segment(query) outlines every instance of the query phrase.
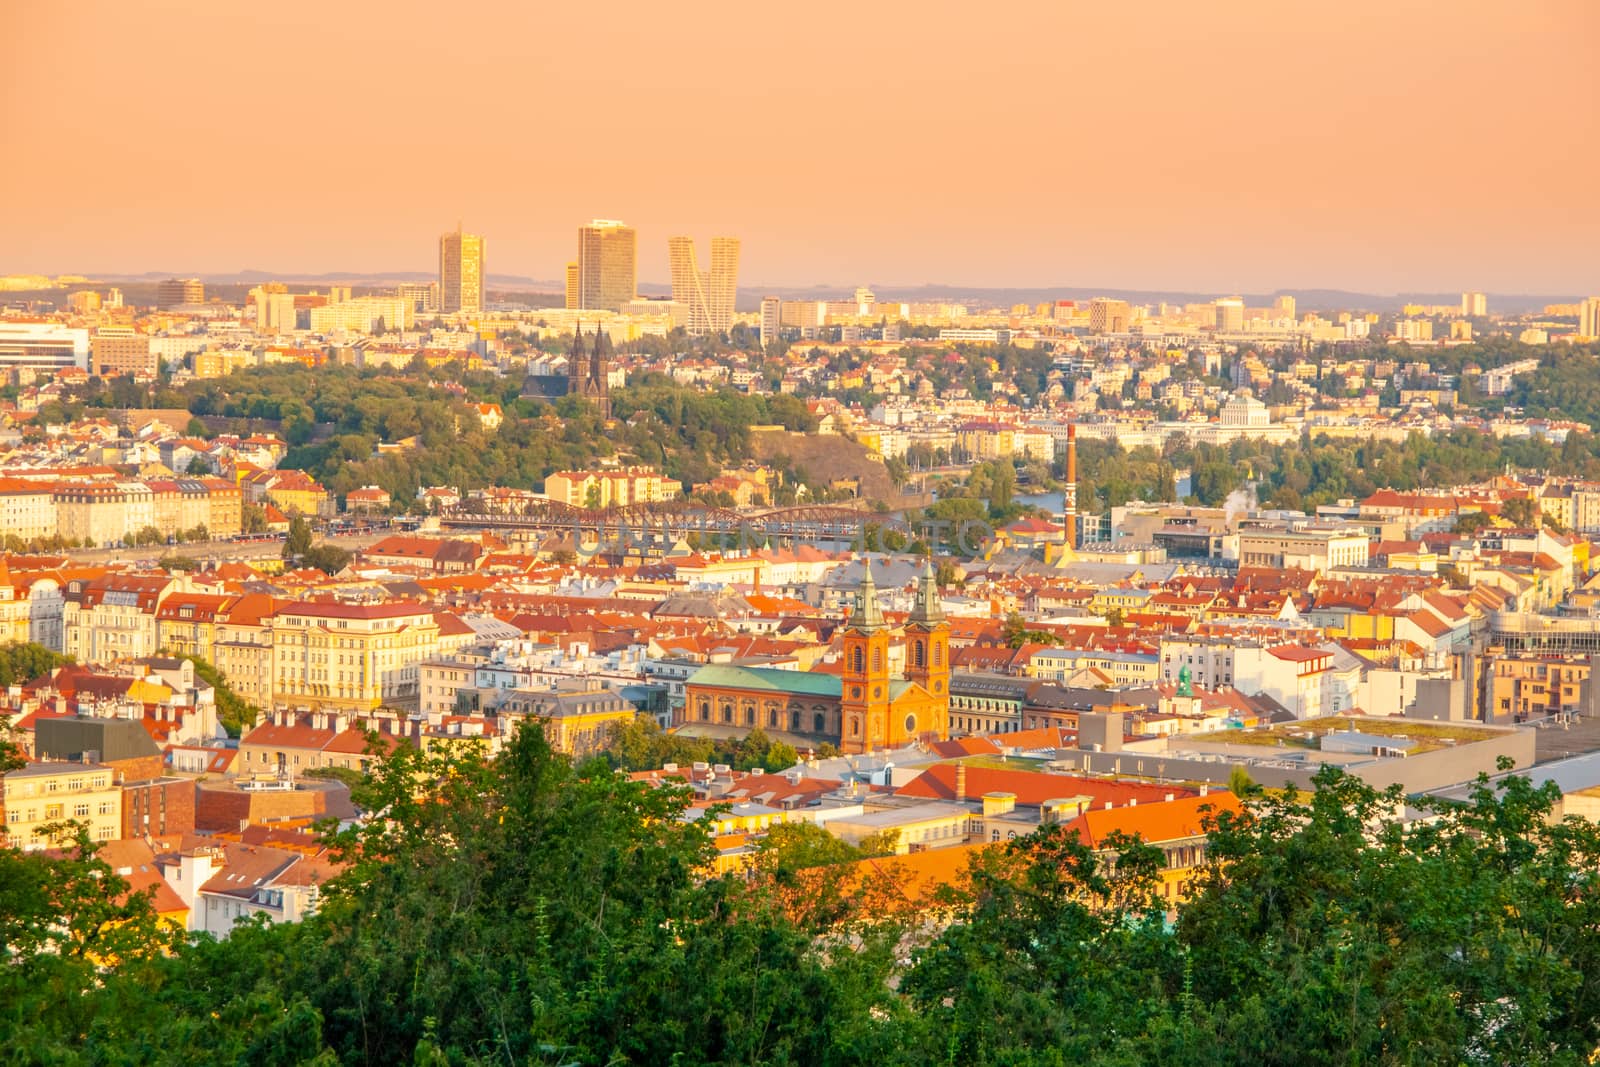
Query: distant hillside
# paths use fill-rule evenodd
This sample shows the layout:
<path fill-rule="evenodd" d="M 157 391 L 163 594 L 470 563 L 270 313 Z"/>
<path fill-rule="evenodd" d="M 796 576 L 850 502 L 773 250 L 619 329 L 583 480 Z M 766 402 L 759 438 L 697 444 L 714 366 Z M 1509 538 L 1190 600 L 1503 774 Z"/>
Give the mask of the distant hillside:
<path fill-rule="evenodd" d="M 819 480 L 860 479 L 860 499 L 896 502 L 899 496 L 881 460 L 874 458 L 866 447 L 850 439 L 834 435 L 808 435 L 783 431 L 764 431 L 751 434 L 751 450 L 760 462 L 767 463 L 778 457 L 788 456 L 789 466 L 803 469 L 813 478 Z"/>

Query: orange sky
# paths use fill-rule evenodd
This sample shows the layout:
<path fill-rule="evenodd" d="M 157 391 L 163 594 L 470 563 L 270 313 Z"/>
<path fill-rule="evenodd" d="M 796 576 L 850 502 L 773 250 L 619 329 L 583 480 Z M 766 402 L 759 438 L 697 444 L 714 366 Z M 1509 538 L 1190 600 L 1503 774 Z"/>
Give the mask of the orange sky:
<path fill-rule="evenodd" d="M 623 218 L 640 229 L 641 279 L 665 281 L 668 234 L 730 233 L 744 238 L 743 283 L 1056 285 L 1247 291 L 1322 285 L 1376 291 L 1600 292 L 1600 4 L 1592 0 L 1255 0 L 998 3 L 888 2 L 579 4 L 391 2 L 119 3 L 0 0 L 0 272 L 429 270 L 436 266 L 436 236 L 460 218 L 489 238 L 490 271 L 557 280 L 588 217 Z"/>

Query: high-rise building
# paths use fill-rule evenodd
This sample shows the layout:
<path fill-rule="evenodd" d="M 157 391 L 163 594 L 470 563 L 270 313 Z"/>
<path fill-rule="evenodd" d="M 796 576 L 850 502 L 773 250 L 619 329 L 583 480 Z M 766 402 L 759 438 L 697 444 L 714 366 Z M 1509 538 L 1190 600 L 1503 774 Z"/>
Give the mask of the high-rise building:
<path fill-rule="evenodd" d="M 102 299 L 99 293 L 93 290 L 78 290 L 69 295 L 69 305 L 74 313 L 82 315 L 98 312 L 102 306 Z"/>
<path fill-rule="evenodd" d="M 1273 308 L 1275 318 L 1293 320 L 1296 315 L 1296 300 L 1295 296 L 1284 294 L 1275 298 Z"/>
<path fill-rule="evenodd" d="M 436 313 L 439 309 L 439 285 L 436 281 L 427 283 L 401 283 L 396 288 L 396 297 L 410 303 L 415 311 L 426 314 Z"/>
<path fill-rule="evenodd" d="M 761 303 L 760 326 L 760 342 L 764 348 L 779 339 L 781 327 L 781 314 L 782 302 L 778 296 L 766 296 Z"/>
<path fill-rule="evenodd" d="M 1578 306 L 1579 314 L 1579 335 L 1592 339 L 1600 339 L 1600 296 L 1592 296 L 1582 301 Z"/>
<path fill-rule="evenodd" d="M 713 237 L 711 243 L 711 268 L 708 272 L 699 270 L 694 240 L 690 237 L 677 236 L 669 239 L 669 257 L 674 300 L 688 307 L 688 332 L 697 335 L 727 330 L 731 326 L 736 292 L 740 241 L 730 237 Z"/>
<path fill-rule="evenodd" d="M 464 233 L 459 225 L 456 231 L 442 235 L 440 241 L 439 299 L 441 312 L 448 314 L 461 313 L 472 314 L 481 313 L 484 305 L 484 238 L 480 235 Z"/>
<path fill-rule="evenodd" d="M 1218 332 L 1234 333 L 1243 331 L 1245 307 L 1242 299 L 1237 297 L 1215 300 L 1216 312 L 1216 328 Z"/>
<path fill-rule="evenodd" d="M 158 306 L 165 308 L 204 304 L 204 284 L 198 278 L 180 279 L 174 278 L 158 282 L 156 295 Z"/>
<path fill-rule="evenodd" d="M 580 298 L 580 282 L 579 265 L 575 260 L 567 263 L 565 273 L 565 308 L 569 310 L 578 309 Z"/>
<path fill-rule="evenodd" d="M 1481 317 L 1487 315 L 1487 298 L 1484 292 L 1463 292 L 1461 299 L 1461 315 L 1472 317 Z"/>
<path fill-rule="evenodd" d="M 1131 307 L 1126 301 L 1106 298 L 1095 298 L 1090 301 L 1089 310 L 1089 321 L 1091 333 L 1123 333 L 1128 332 L 1131 320 Z"/>
<path fill-rule="evenodd" d="M 158 371 L 157 360 L 150 347 L 150 337 L 126 326 L 103 327 L 96 332 L 92 340 L 92 372 L 105 377 L 114 377 L 126 374 L 153 375 Z"/>
<path fill-rule="evenodd" d="M 289 293 L 284 283 L 265 283 L 249 291 L 255 305 L 257 330 L 263 333 L 276 333 L 295 330 L 297 318 L 294 295 Z"/>
<path fill-rule="evenodd" d="M 604 310 L 617 311 L 636 296 L 636 231 L 621 221 L 597 219 L 579 229 L 578 268 L 578 308 L 586 310 Z"/>

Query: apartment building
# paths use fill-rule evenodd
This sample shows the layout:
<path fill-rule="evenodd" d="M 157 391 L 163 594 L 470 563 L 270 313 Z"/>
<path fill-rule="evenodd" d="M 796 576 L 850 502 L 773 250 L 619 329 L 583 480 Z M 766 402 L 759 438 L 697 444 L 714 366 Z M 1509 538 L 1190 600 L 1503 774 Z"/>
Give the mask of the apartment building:
<path fill-rule="evenodd" d="M 628 467 L 615 470 L 583 471 L 561 471 L 550 474 L 545 480 L 544 495 L 549 499 L 577 507 L 621 507 L 633 504 L 675 500 L 682 491 L 682 484 L 675 480 L 664 478 L 655 470 L 643 467 Z"/>
<path fill-rule="evenodd" d="M 439 628 L 431 608 L 417 603 L 354 604 L 315 602 L 281 604 L 270 622 L 273 703 L 365 711 L 385 704 L 414 702 L 418 696 L 420 663 L 438 653 Z"/>
<path fill-rule="evenodd" d="M 63 614 L 64 652 L 81 663 L 92 664 L 152 656 L 161 648 L 157 618 L 160 604 L 181 583 L 164 574 L 158 576 L 110 574 L 92 580 L 74 579 L 68 582 L 64 595 Z"/>
<path fill-rule="evenodd" d="M 115 839 L 121 828 L 121 791 L 112 768 L 96 763 L 58 762 L 39 762 L 7 773 L 2 780 L 6 841 L 10 847 L 28 851 L 41 850 L 54 845 L 59 839 L 43 832 L 45 827 L 69 821 L 85 823 L 91 840 L 104 842 Z"/>

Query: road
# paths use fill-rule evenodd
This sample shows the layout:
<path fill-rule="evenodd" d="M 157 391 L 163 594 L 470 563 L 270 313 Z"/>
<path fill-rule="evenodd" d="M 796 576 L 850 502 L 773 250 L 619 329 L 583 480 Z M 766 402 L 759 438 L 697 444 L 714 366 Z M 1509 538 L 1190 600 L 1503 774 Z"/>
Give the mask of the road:
<path fill-rule="evenodd" d="M 74 562 L 100 564 L 116 561 L 154 561 L 166 556 L 185 556 L 205 563 L 237 561 L 246 562 L 281 558 L 283 543 L 278 541 L 240 543 L 214 541 L 208 542 L 127 548 L 64 551 Z M 314 543 L 327 543 L 354 552 L 369 546 L 390 535 L 389 531 L 368 534 L 317 538 Z"/>

